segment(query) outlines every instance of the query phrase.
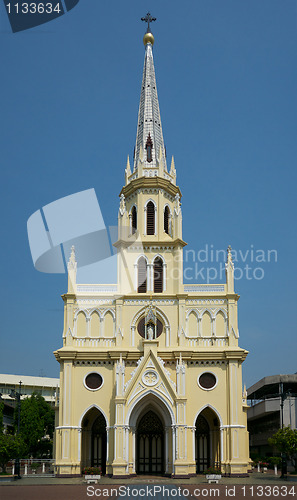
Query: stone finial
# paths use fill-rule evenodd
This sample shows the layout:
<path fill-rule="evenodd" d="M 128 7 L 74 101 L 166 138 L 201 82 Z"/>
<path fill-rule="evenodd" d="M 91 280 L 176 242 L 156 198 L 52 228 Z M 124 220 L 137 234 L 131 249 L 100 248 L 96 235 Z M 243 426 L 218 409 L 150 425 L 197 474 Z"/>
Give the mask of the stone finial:
<path fill-rule="evenodd" d="M 68 269 L 68 293 L 75 293 L 76 287 L 76 280 L 77 264 L 75 252 L 75 248 L 76 247 L 72 246 L 70 256 L 67 267 Z"/>
<path fill-rule="evenodd" d="M 77 264 L 76 260 L 75 249 L 74 245 L 72 245 L 71 250 L 71 251 L 68 263 L 68 271 L 72 269 L 76 270 L 77 268 Z"/>
<path fill-rule="evenodd" d="M 175 169 L 176 171 L 175 166 L 174 157 L 172 154 L 171 166 L 170 171 L 170 175 L 174 176 L 175 174 Z"/>
<path fill-rule="evenodd" d="M 227 249 L 227 264 L 231 264 L 230 263 L 234 266 L 233 264 L 232 257 L 232 248 L 230 244 Z"/>
<path fill-rule="evenodd" d="M 129 178 L 131 175 L 131 170 L 129 156 L 128 154 L 127 158 L 127 162 L 125 172 L 125 184 L 127 185 L 129 182 Z"/>
<path fill-rule="evenodd" d="M 230 293 L 234 293 L 234 264 L 232 258 L 232 249 L 230 245 L 229 245 L 227 249 L 227 260 L 225 266 L 226 277 L 227 291 Z"/>

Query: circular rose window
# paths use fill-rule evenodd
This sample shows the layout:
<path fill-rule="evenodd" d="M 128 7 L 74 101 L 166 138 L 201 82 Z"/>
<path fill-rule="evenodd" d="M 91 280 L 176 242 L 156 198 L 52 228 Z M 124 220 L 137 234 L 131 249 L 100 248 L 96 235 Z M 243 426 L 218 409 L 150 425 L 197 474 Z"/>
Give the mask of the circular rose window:
<path fill-rule="evenodd" d="M 139 334 L 144 338 L 145 336 L 145 318 L 142 318 L 139 322 L 137 328 Z M 156 336 L 159 337 L 161 334 L 163 330 L 163 326 L 162 322 L 158 319 L 157 320 Z M 154 331 L 154 326 L 152 323 L 151 325 Z M 150 325 L 149 323 L 148 328 Z"/>
<path fill-rule="evenodd" d="M 217 383 L 217 379 L 214 374 L 209 372 L 205 372 L 198 377 L 198 384 L 202 389 L 209 390 L 214 388 L 215 387 Z"/>
<path fill-rule="evenodd" d="M 102 376 L 99 374 L 95 372 L 88 374 L 85 378 L 85 385 L 88 389 L 92 390 L 96 390 L 100 388 L 102 386 L 103 382 Z"/>

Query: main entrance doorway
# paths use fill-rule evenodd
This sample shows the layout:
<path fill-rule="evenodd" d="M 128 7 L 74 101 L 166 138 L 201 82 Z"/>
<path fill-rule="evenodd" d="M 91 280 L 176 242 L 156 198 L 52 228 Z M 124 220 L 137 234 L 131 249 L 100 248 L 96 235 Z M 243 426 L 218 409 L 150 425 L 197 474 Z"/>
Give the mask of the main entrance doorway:
<path fill-rule="evenodd" d="M 160 419 L 154 411 L 148 410 L 142 417 L 139 422 L 137 427 L 136 440 L 137 440 L 136 469 L 137 474 L 164 474 L 164 427 Z"/>
<path fill-rule="evenodd" d="M 196 473 L 203 473 L 210 465 L 210 430 L 209 425 L 205 417 L 201 415 L 199 415 L 196 421 L 195 441 L 196 453 L 195 451 L 196 461 Z"/>

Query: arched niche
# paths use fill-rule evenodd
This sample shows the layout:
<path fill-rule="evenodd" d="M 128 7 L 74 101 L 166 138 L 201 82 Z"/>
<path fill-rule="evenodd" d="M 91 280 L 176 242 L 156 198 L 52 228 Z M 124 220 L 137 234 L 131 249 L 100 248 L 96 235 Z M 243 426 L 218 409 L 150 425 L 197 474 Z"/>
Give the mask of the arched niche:
<path fill-rule="evenodd" d="M 79 337 L 86 337 L 87 333 L 87 325 L 86 316 L 84 312 L 80 311 L 77 316 L 76 321 L 76 336 Z"/>
<path fill-rule="evenodd" d="M 211 337 L 212 335 L 212 322 L 210 313 L 207 311 L 206 310 L 203 314 L 202 319 L 202 336 L 205 337 Z"/>
<path fill-rule="evenodd" d="M 187 318 L 187 335 L 190 337 L 198 337 L 199 332 L 198 331 L 198 321 L 197 314 L 193 311 L 191 311 Z"/>
<path fill-rule="evenodd" d="M 215 322 L 215 326 L 216 336 L 219 337 L 225 337 L 226 335 L 226 323 L 225 316 L 222 311 L 219 311 L 216 315 Z"/>
<path fill-rule="evenodd" d="M 114 335 L 115 325 L 114 318 L 113 314 L 109 311 L 107 311 L 104 315 L 104 337 L 113 337 Z"/>
<path fill-rule="evenodd" d="M 100 334 L 100 317 L 98 312 L 96 311 L 95 311 L 91 314 L 90 327 L 90 336 L 94 338 L 98 338 Z"/>

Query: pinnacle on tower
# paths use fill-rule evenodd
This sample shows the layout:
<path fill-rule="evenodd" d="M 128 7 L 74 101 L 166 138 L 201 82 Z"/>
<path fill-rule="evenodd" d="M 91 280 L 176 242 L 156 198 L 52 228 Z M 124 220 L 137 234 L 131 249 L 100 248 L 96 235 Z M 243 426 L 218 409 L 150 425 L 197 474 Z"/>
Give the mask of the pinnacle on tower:
<path fill-rule="evenodd" d="M 70 257 L 67 265 L 68 271 L 68 293 L 75 293 L 76 287 L 76 283 L 77 263 L 75 253 L 75 247 L 73 246 L 72 245 L 71 250 Z"/>
<path fill-rule="evenodd" d="M 232 249 L 230 245 L 229 244 L 227 251 L 227 261 L 225 265 L 226 279 L 226 281 L 228 293 L 234 293 L 234 264 L 232 260 Z"/>
<path fill-rule="evenodd" d="M 130 163 L 129 155 L 128 154 L 127 161 L 125 172 L 125 183 L 127 186 L 128 180 L 131 174 L 131 170 Z"/>

